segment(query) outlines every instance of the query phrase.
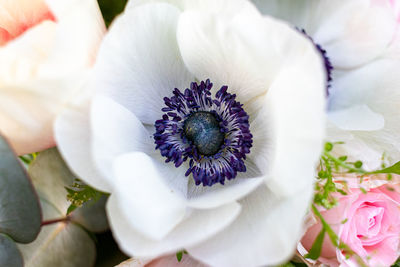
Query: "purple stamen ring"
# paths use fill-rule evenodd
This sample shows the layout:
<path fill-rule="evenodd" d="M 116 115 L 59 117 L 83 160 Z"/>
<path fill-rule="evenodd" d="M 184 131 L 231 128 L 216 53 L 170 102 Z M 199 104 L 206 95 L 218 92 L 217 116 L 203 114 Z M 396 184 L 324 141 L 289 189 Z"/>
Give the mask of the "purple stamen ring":
<path fill-rule="evenodd" d="M 165 162 L 173 162 L 177 168 L 189 159 L 188 169 L 185 176 L 192 174 L 196 185 L 211 186 L 216 183 L 224 184 L 225 179 L 231 180 L 235 178 L 238 172 L 246 172 L 245 159 L 252 146 L 252 135 L 249 128 L 249 117 L 240 103 L 235 100 L 236 95 L 227 92 L 228 86 L 222 86 L 216 93 L 214 98 L 211 97 L 211 89 L 213 85 L 208 79 L 199 83 L 194 82 L 182 93 L 177 87 L 173 91 L 173 97 L 164 97 L 165 107 L 161 109 L 164 113 L 161 119 L 155 122 L 156 131 L 154 137 L 156 148 L 160 150 L 162 156 L 166 158 Z"/>
<path fill-rule="evenodd" d="M 295 28 L 304 35 L 310 40 L 312 41 L 314 45 L 317 50 L 321 55 L 324 61 L 325 68 L 327 77 L 327 82 L 326 80 L 327 85 L 326 90 L 327 88 L 327 95 L 329 95 L 329 89 L 331 85 L 332 81 L 332 73 L 334 69 L 326 50 L 319 44 L 314 41 L 312 37 L 308 35 L 306 31 L 303 29 Z"/>

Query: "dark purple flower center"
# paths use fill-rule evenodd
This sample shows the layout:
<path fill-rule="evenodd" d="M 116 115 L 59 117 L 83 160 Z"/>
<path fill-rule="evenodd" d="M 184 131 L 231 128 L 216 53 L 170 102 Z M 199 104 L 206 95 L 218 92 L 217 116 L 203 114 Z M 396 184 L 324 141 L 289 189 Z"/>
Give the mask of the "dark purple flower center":
<path fill-rule="evenodd" d="M 178 167 L 188 160 L 186 176 L 193 175 L 196 185 L 210 186 L 216 183 L 224 184 L 225 180 L 235 179 L 238 172 L 246 172 L 244 161 L 252 146 L 252 135 L 249 129 L 249 117 L 243 109 L 241 104 L 235 100 L 237 96 L 227 92 L 228 86 L 223 86 L 217 91 L 214 98 L 211 97 L 212 84 L 209 79 L 198 83 L 193 82 L 183 93 L 175 87 L 172 98 L 164 97 L 165 107 L 161 109 L 165 113 L 161 119 L 155 122 L 156 131 L 154 137 L 156 148 L 160 150 L 162 156 L 166 157 L 166 162 L 172 162 Z"/>

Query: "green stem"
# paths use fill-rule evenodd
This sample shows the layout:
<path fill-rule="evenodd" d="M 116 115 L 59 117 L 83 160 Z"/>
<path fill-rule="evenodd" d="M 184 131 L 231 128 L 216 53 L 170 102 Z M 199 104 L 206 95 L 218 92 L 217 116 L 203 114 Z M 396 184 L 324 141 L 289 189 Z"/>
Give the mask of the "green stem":
<path fill-rule="evenodd" d="M 369 173 L 365 171 L 362 169 L 352 167 L 354 166 L 349 165 L 342 161 L 338 159 L 329 153 L 328 152 L 324 152 L 324 156 L 328 157 L 327 158 L 335 163 L 340 166 L 344 168 L 350 170 L 348 171 L 353 172 L 361 174 L 367 174 Z"/>
<path fill-rule="evenodd" d="M 323 227 L 330 238 L 331 241 L 334 246 L 345 251 L 353 256 L 355 256 L 357 261 L 359 265 L 363 267 L 367 267 L 368 266 L 361 257 L 357 254 L 347 245 L 341 241 L 337 235 L 330 226 L 325 220 L 314 204 L 313 203 L 312 208 L 313 212 L 320 220 Z"/>

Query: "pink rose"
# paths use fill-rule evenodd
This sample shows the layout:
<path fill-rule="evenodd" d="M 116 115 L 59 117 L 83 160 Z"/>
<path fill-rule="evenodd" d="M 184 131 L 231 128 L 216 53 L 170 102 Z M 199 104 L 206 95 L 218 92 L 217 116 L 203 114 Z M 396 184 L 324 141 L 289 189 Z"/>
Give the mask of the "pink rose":
<path fill-rule="evenodd" d="M 88 77 L 89 71 L 95 60 L 96 52 L 105 31 L 105 26 L 96 0 L 0 0 L 0 133 L 9 140 L 18 154 L 24 154 L 42 150 L 54 145 L 52 126 L 55 118 L 77 95 L 82 94 L 82 85 Z"/>
<path fill-rule="evenodd" d="M 346 244 L 366 262 L 370 266 L 389 266 L 394 263 L 400 255 L 400 188 L 399 184 L 393 185 L 386 184 L 378 187 L 369 189 L 366 194 L 357 188 L 352 188 L 346 197 L 340 194 L 336 195 L 339 200 L 338 206 L 329 210 L 322 210 L 321 214 L 337 234 L 342 241 Z M 338 249 L 333 246 L 327 234 L 324 240 L 320 261 L 331 266 L 358 266 L 354 257 L 347 259 L 345 255 Z M 305 249 L 309 250 L 321 229 L 321 223 L 316 223 L 308 229 L 301 242 Z"/>

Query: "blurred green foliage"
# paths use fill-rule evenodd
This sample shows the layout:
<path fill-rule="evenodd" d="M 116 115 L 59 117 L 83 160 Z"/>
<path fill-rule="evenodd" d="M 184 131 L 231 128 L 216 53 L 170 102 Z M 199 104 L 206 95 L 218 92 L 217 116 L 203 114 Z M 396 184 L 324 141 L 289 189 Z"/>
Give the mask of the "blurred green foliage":
<path fill-rule="evenodd" d="M 105 21 L 107 27 L 109 26 L 115 17 L 123 11 L 125 6 L 127 2 L 127 0 L 98 0 L 99 5 Z"/>
<path fill-rule="evenodd" d="M 393 267 L 400 267 L 400 258 L 398 258 L 398 259 L 394 265 L 391 266 Z"/>

